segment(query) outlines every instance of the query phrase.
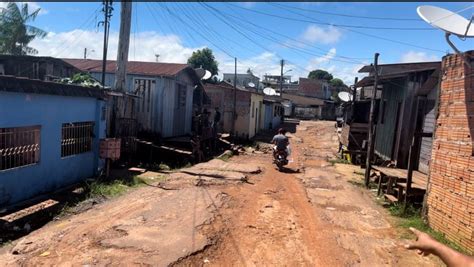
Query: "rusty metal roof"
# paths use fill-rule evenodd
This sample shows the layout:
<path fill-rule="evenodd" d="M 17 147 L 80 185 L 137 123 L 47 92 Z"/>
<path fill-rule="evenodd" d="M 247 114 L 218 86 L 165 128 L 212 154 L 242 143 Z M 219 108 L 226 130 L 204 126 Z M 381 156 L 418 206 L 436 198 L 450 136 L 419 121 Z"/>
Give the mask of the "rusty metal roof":
<path fill-rule="evenodd" d="M 385 64 L 378 65 L 379 71 L 379 75 L 401 74 L 402 73 L 415 72 L 427 70 L 437 69 L 441 67 L 441 61 L 437 61 L 435 62 L 427 62 L 407 63 Z M 363 67 L 357 72 L 362 73 L 373 73 L 373 65 L 367 65 Z"/>
<path fill-rule="evenodd" d="M 150 62 L 128 61 L 127 66 L 127 73 L 132 74 L 137 74 L 153 76 L 166 76 L 171 77 L 176 76 L 180 72 L 188 67 L 191 68 L 189 64 L 170 63 L 154 62 Z M 102 72 L 102 60 L 84 59 L 62 59 L 66 62 L 74 66 L 82 71 L 95 72 Z M 116 69 L 116 61 L 108 60 L 106 63 L 106 73 L 115 73 Z"/>

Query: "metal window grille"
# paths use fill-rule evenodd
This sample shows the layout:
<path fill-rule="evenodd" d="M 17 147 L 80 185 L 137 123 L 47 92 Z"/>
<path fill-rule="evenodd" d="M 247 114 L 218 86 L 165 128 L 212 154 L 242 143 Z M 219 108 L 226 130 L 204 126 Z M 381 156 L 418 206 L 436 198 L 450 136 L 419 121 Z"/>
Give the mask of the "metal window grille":
<path fill-rule="evenodd" d="M 0 170 L 5 170 L 13 168 L 37 163 L 39 162 L 40 148 L 40 126 L 30 126 L 28 127 L 0 128 Z"/>
<path fill-rule="evenodd" d="M 92 150 L 92 143 L 94 126 L 94 122 L 76 122 L 72 123 L 66 123 L 62 125 L 61 153 L 61 157 L 64 157 L 83 153 L 88 152 Z"/>

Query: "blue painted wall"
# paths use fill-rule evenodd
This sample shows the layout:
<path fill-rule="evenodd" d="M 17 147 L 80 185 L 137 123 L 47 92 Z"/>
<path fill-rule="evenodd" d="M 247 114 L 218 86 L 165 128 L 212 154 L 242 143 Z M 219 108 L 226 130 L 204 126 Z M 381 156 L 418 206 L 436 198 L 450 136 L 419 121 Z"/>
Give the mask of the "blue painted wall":
<path fill-rule="evenodd" d="M 264 125 L 264 129 L 277 129 L 281 123 L 281 117 L 278 113 L 277 116 L 274 116 L 274 112 L 275 106 L 281 106 L 279 105 L 272 103 L 265 103 L 265 114 Z M 270 128 L 270 123 L 272 126 L 272 128 Z M 283 107 L 283 106 L 280 107 L 284 108 Z"/>
<path fill-rule="evenodd" d="M 99 159 L 99 139 L 106 137 L 106 122 L 102 116 L 102 108 L 106 102 L 95 98 L 16 93 L 8 92 L 0 92 L 0 128 L 41 125 L 40 138 L 40 158 L 37 164 L 0 171 L 0 207 L 12 204 L 70 185 L 97 174 L 104 166 L 103 160 Z M 61 158 L 61 129 L 63 123 L 93 121 L 95 122 L 93 151 Z"/>

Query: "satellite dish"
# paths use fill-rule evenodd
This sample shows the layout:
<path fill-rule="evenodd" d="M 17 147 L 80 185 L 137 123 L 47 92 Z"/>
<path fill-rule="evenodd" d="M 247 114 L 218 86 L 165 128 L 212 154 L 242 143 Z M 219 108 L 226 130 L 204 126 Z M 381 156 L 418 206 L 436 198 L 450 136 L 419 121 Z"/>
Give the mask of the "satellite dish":
<path fill-rule="evenodd" d="M 347 92 L 340 92 L 338 93 L 338 97 L 341 101 L 345 102 L 348 102 L 352 100 L 352 95 Z"/>
<path fill-rule="evenodd" d="M 454 45 L 449 38 L 452 33 L 460 38 L 474 37 L 474 27 L 473 23 L 474 15 L 472 15 L 470 21 L 469 21 L 460 15 L 445 9 L 433 6 L 418 6 L 417 11 L 418 15 L 424 20 L 431 25 L 444 31 L 446 40 L 451 47 L 457 54 L 461 53 Z M 470 65 L 463 56 L 464 61 L 468 66 Z"/>
<path fill-rule="evenodd" d="M 212 77 L 212 73 L 210 71 L 206 70 L 205 69 L 205 73 L 202 78 L 204 80 L 206 80 Z"/>
<path fill-rule="evenodd" d="M 252 82 L 250 82 L 246 85 L 248 85 L 248 87 L 254 88 L 255 86 L 256 85 Z"/>
<path fill-rule="evenodd" d="M 267 95 L 271 96 L 276 95 L 276 91 L 273 88 L 267 87 L 268 88 L 264 88 L 263 91 L 264 94 Z"/>
<path fill-rule="evenodd" d="M 206 70 L 202 68 L 199 68 L 195 69 L 196 74 L 200 79 L 203 78 L 206 73 Z"/>
<path fill-rule="evenodd" d="M 462 37 L 474 37 L 474 25 L 472 25 L 472 18 L 470 22 L 465 18 L 458 14 L 452 12 L 448 10 L 434 6 L 420 6 L 417 8 L 417 12 L 421 18 L 434 27 L 438 28 L 446 32 Z"/>

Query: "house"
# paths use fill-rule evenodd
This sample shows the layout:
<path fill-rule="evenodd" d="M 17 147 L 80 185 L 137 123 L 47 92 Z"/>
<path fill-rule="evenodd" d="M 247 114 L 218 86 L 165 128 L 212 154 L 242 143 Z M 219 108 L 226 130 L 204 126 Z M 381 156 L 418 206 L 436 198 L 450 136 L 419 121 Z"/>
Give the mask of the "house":
<path fill-rule="evenodd" d="M 283 94 L 284 106 L 284 112 L 285 116 L 294 117 L 304 119 L 321 119 L 322 109 L 324 105 L 324 101 L 320 99 L 292 94 Z"/>
<path fill-rule="evenodd" d="M 99 157 L 99 140 L 105 137 L 106 120 L 105 115 L 105 96 L 103 90 L 10 76 L 0 76 L 0 134 L 0 207 L 6 207 L 45 193 L 77 183 L 87 178 L 98 175 L 102 170 L 104 163 Z"/>
<path fill-rule="evenodd" d="M 265 130 L 275 129 L 279 127 L 279 126 L 282 122 L 284 115 L 284 110 L 280 97 L 274 96 L 264 96 L 264 100 L 263 101 L 265 109 L 264 114 L 264 121 L 263 126 Z"/>
<path fill-rule="evenodd" d="M 127 64 L 127 74 L 126 87 L 129 92 L 138 96 L 134 106 L 137 123 L 138 132 L 144 134 L 166 138 L 191 134 L 193 110 L 193 93 L 195 88 L 201 86 L 200 78 L 196 74 L 193 68 L 186 64 L 129 61 Z M 102 68 L 102 61 L 89 59 L 63 59 L 67 62 L 84 72 L 88 72 L 96 79 L 101 80 Z M 107 61 L 106 68 L 105 85 L 114 87 L 116 65 L 116 61 Z"/>
<path fill-rule="evenodd" d="M 296 92 L 298 88 L 298 82 L 296 81 L 292 82 L 291 79 L 291 75 L 273 75 L 265 74 L 262 83 L 264 87 L 269 87 L 275 89 L 278 93 L 280 90 L 280 83 L 282 83 L 282 88 L 283 92 L 289 93 Z"/>
<path fill-rule="evenodd" d="M 380 92 L 379 97 L 376 101 L 377 110 L 374 124 L 376 128 L 375 143 L 375 153 L 381 160 L 393 161 L 398 168 L 407 168 L 409 152 L 417 124 L 421 124 L 423 132 L 432 134 L 435 122 L 435 99 L 437 92 L 437 81 L 441 64 L 440 62 L 425 62 L 419 63 L 384 64 L 379 66 L 380 71 L 378 88 Z M 430 165 L 432 137 L 426 136 L 421 139 L 416 152 L 419 156 L 415 164 L 415 169 L 427 174 Z M 361 87 L 364 92 L 366 87 L 373 91 L 374 79 L 372 66 L 365 66 L 358 71 L 370 74 L 355 85 Z"/>
<path fill-rule="evenodd" d="M 327 81 L 325 80 L 302 78 L 300 76 L 297 91 L 296 93 L 299 95 L 318 98 L 327 100 L 331 99 L 332 93 L 330 89 L 330 87 Z"/>
<path fill-rule="evenodd" d="M 235 89 L 236 97 L 236 108 L 235 135 L 238 137 L 247 139 L 252 137 L 264 127 L 264 116 L 263 95 L 246 89 L 239 86 Z M 211 102 L 211 111 L 213 112 L 214 108 L 219 107 L 221 114 L 221 123 L 220 128 L 225 132 L 232 132 L 233 119 L 232 116 L 234 108 L 233 102 L 234 92 L 234 87 L 226 82 L 221 82 L 217 84 L 204 83 L 204 89 Z M 214 113 L 210 115 L 213 117 Z"/>
<path fill-rule="evenodd" d="M 18 77 L 26 77 L 32 79 L 37 79 L 47 81 L 51 81 L 57 78 L 70 77 L 81 71 L 79 69 L 61 59 L 50 57 L 24 56 L 6 55 L 0 55 L 0 75 L 10 75 Z"/>
<path fill-rule="evenodd" d="M 237 77 L 236 81 L 236 85 L 243 87 L 249 87 L 249 83 L 253 83 L 255 86 L 254 85 L 255 90 L 259 89 L 263 89 L 262 85 L 260 82 L 260 78 L 256 76 L 252 73 L 248 73 L 242 74 L 237 73 L 236 75 L 233 73 L 224 73 L 223 76 L 223 80 L 233 85 L 235 76 Z"/>

